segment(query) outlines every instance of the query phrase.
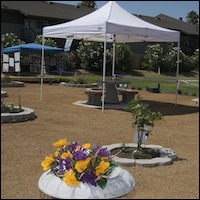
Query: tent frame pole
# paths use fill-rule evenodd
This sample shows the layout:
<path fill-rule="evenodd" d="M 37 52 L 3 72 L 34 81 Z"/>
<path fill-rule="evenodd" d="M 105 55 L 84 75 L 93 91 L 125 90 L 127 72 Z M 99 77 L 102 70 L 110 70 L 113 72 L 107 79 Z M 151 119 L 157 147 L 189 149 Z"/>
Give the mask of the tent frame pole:
<path fill-rule="evenodd" d="M 105 32 L 104 47 L 103 62 L 103 84 L 102 99 L 102 114 L 104 111 L 104 105 L 105 101 L 104 103 L 105 95 L 105 81 L 106 67 L 106 47 L 107 35 Z"/>
<path fill-rule="evenodd" d="M 180 38 L 178 41 L 177 49 L 178 47 L 177 52 L 177 65 L 176 80 L 176 95 L 175 106 L 177 106 L 178 93 L 179 81 L 179 68 L 180 58 L 179 60 L 180 52 Z"/>
<path fill-rule="evenodd" d="M 113 57 L 112 70 L 112 79 L 115 79 L 115 56 L 116 52 L 115 54 L 116 48 L 115 35 L 114 36 L 113 49 Z"/>
<path fill-rule="evenodd" d="M 44 69 L 44 37 L 42 34 L 42 54 L 41 69 L 41 85 L 40 96 L 40 100 L 43 100 L 43 83 Z"/>

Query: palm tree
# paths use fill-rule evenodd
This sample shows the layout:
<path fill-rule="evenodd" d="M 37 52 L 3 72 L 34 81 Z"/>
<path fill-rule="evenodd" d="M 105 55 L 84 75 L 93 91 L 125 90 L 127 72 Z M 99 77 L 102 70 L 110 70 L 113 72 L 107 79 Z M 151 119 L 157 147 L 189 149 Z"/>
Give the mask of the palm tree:
<path fill-rule="evenodd" d="M 95 1 L 81 1 L 81 3 L 79 3 L 78 2 L 77 7 L 85 7 L 92 8 L 96 8 L 96 4 Z"/>
<path fill-rule="evenodd" d="M 188 23 L 194 24 L 198 24 L 199 22 L 199 18 L 198 14 L 194 11 L 192 11 L 188 13 L 186 18 Z"/>

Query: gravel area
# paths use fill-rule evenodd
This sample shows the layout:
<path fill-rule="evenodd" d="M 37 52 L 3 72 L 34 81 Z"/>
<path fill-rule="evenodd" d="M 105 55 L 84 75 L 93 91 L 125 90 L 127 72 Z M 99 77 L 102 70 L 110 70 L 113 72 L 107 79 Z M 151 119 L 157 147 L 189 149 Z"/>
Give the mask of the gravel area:
<path fill-rule="evenodd" d="M 7 103 L 12 103 L 18 106 L 18 97 L 20 93 L 22 106 L 34 109 L 37 118 L 27 122 L 1 124 L 1 199 L 52 199 L 40 191 L 38 187 L 38 181 L 43 171 L 40 164 L 46 155 L 54 153 L 55 149 L 52 143 L 62 139 L 67 138 L 68 141 L 76 141 L 80 143 L 91 143 L 94 148 L 97 145 L 107 145 L 115 143 L 132 143 L 135 129 L 131 127 L 132 121 L 132 114 L 122 110 L 105 109 L 103 114 L 101 109 L 83 107 L 71 104 L 79 100 L 86 100 L 85 88 L 65 87 L 58 84 L 43 84 L 43 101 L 40 100 L 40 84 L 35 84 L 25 83 L 25 87 L 11 88 L 4 89 L 10 95 L 3 100 Z M 139 166 L 131 167 L 122 167 L 132 174 L 136 182 L 135 188 L 121 199 L 199 199 L 199 106 L 191 101 L 195 96 L 190 96 L 178 95 L 178 105 L 175 107 L 175 94 L 151 93 L 144 91 L 139 91 L 144 103 L 149 104 L 152 111 L 159 111 L 164 115 L 163 120 L 156 122 L 148 139 L 147 144 L 160 145 L 175 151 L 179 159 L 171 165 L 155 167 L 143 167 Z"/>

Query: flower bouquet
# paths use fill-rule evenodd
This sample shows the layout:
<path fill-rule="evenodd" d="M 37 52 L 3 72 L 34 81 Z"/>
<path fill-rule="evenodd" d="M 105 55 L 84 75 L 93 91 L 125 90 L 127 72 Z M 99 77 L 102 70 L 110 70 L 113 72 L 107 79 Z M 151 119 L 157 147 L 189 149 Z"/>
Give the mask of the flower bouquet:
<path fill-rule="evenodd" d="M 91 144 L 87 143 L 81 145 L 76 142 L 69 143 L 66 138 L 58 141 L 52 144 L 58 148 L 53 155 L 46 156 L 44 160 L 41 163 L 41 167 L 42 165 L 44 171 L 51 170 L 55 175 L 59 177 L 65 182 L 67 186 L 78 186 L 81 182 L 90 184 L 94 186 L 99 186 L 103 189 L 106 185 L 110 174 L 117 165 L 112 159 L 112 155 L 108 152 L 106 148 L 104 148 L 97 146 L 93 149 L 90 148 Z"/>
<path fill-rule="evenodd" d="M 76 142 L 69 143 L 66 138 L 58 141 L 52 144 L 57 148 L 54 154 L 51 154 L 45 157 L 45 159 L 41 162 L 44 172 L 41 176 L 38 182 L 38 186 L 41 191 L 54 198 L 61 199 L 105 199 L 114 198 L 125 195 L 132 190 L 135 185 L 134 179 L 130 173 L 126 170 L 118 166 L 112 159 L 112 155 L 107 151 L 107 147 L 105 148 L 98 146 L 92 149 L 90 144 L 88 143 L 80 145 Z"/>

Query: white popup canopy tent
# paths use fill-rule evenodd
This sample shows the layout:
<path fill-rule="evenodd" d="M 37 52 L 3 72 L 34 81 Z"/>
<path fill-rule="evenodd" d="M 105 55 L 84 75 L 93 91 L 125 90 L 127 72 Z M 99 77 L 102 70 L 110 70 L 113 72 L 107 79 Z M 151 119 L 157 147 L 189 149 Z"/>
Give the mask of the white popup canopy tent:
<path fill-rule="evenodd" d="M 45 37 L 56 38 L 61 38 L 66 39 L 69 37 L 73 37 L 74 39 L 81 40 L 95 41 L 104 42 L 103 73 L 103 82 L 105 81 L 106 57 L 106 43 L 109 42 L 125 43 L 142 42 L 177 42 L 178 46 L 177 61 L 177 80 L 178 78 L 179 68 L 179 59 L 180 37 L 180 32 L 160 27 L 149 23 L 131 14 L 118 5 L 115 1 L 110 1 L 102 7 L 91 13 L 87 15 L 72 21 L 51 26 L 47 26 L 43 28 L 43 45 Z M 44 52 L 42 52 L 41 75 L 41 79 L 43 79 L 43 62 Z M 102 112 L 104 109 L 104 99 L 105 83 L 103 84 Z M 41 100 L 42 98 L 42 84 L 43 80 L 41 80 Z M 176 104 L 177 102 L 177 90 L 176 88 Z M 178 80 L 177 81 L 178 86 Z"/>

